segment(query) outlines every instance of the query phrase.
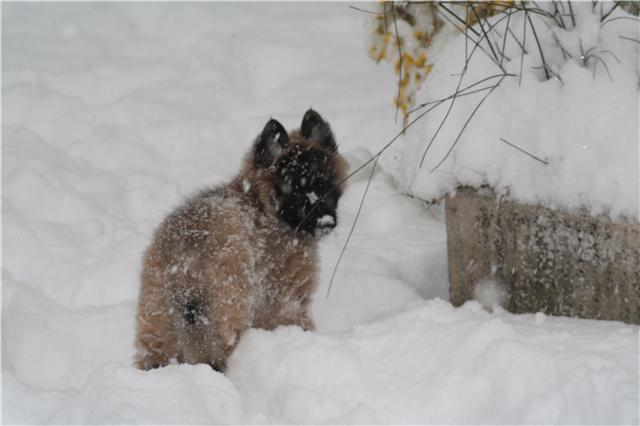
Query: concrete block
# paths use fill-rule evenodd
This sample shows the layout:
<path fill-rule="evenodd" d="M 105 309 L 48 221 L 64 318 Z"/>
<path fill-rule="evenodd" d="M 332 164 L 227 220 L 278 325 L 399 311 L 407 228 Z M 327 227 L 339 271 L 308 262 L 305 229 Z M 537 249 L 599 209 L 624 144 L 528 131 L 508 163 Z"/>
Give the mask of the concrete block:
<path fill-rule="evenodd" d="M 500 200 L 488 190 L 477 191 L 466 187 L 458 190 L 456 195 L 445 200 L 450 288 L 450 300 L 456 307 L 473 298 L 474 285 L 485 278 L 495 279 L 502 285 L 506 293 L 504 307 L 513 313 L 542 312 L 546 314 L 595 319 L 617 320 L 640 325 L 640 224 L 623 221 L 613 221 L 607 216 L 594 217 L 585 212 L 573 212 L 554 210 L 545 207 Z"/>

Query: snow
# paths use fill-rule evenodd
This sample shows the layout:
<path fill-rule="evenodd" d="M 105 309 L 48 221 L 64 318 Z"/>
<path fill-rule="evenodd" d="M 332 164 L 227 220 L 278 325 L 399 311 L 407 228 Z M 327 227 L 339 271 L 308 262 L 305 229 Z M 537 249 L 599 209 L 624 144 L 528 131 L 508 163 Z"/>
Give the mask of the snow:
<path fill-rule="evenodd" d="M 314 192 L 313 191 L 306 194 L 306 196 L 311 204 L 315 204 L 318 200 L 319 199 L 318 195 Z"/>
<path fill-rule="evenodd" d="M 491 311 L 503 305 L 506 299 L 506 295 L 504 290 L 500 283 L 494 280 L 486 279 L 475 283 L 473 294 L 473 298 L 479 302 L 485 310 Z"/>
<path fill-rule="evenodd" d="M 505 78 L 480 107 L 447 159 L 440 165 L 475 107 L 488 94 L 486 90 L 472 95 L 456 98 L 448 118 L 441 130 L 437 131 L 452 101 L 445 102 L 408 130 L 400 175 L 403 188 L 417 196 L 428 200 L 440 198 L 461 184 L 477 187 L 487 184 L 500 193 L 522 202 L 572 210 L 584 208 L 592 214 L 607 214 L 615 219 L 621 217 L 640 222 L 640 160 L 639 43 L 619 37 L 639 38 L 640 28 L 636 19 L 618 7 L 601 26 L 599 7 L 593 13 L 591 2 L 579 2 L 574 6 L 576 27 L 566 18 L 568 30 L 550 25 L 538 15 L 531 14 L 548 66 L 560 78 L 545 79 L 539 52 L 529 25 L 526 37 L 528 54 L 524 55 L 522 76 L 520 78 L 521 50 L 511 36 L 506 39 L 505 72 L 515 75 Z M 428 53 L 435 67 L 417 94 L 418 103 L 441 99 L 455 93 L 464 64 L 465 37 L 457 32 Z M 460 87 L 464 88 L 487 77 L 503 74 L 500 68 L 483 52 L 477 49 L 469 62 Z M 522 43 L 524 13 L 512 13 L 510 27 Z M 502 15 L 489 20 L 500 34 L 504 34 L 507 21 Z M 496 84 L 500 78 L 495 77 L 471 88 L 478 89 Z M 541 159 L 536 160 L 504 142 L 500 138 Z M 614 4 L 604 2 L 603 9 L 607 12 Z M 433 143 L 419 166 L 433 136 Z M 559 43 L 568 52 L 564 58 Z M 541 5 L 552 10 L 551 2 Z M 486 40 L 481 46 L 488 52 Z M 419 110 L 410 117 L 415 117 L 423 110 Z M 468 41 L 469 51 L 474 45 Z"/>
<path fill-rule="evenodd" d="M 3 109 L 2 422 L 23 424 L 378 423 L 638 423 L 639 327 L 621 323 L 509 314 L 496 305 L 490 314 L 476 301 L 455 309 L 447 301 L 446 237 L 442 210 L 401 194 L 397 171 L 403 150 L 416 144 L 410 135 L 385 155 L 376 170 L 361 214 L 327 298 L 331 275 L 360 203 L 371 165 L 352 178 L 340 202 L 337 228 L 323 239 L 320 249 L 321 274 L 311 309 L 318 330 L 309 333 L 294 327 L 249 331 L 242 337 L 225 376 L 203 365 L 174 365 L 146 372 L 132 368 L 135 315 L 141 256 L 155 226 L 181 200 L 203 186 L 222 182 L 237 174 L 243 154 L 271 116 L 290 129 L 297 126 L 310 105 L 331 123 L 341 150 L 353 168 L 363 163 L 398 132 L 392 104 L 396 78 L 386 67 L 375 67 L 366 55 L 365 17 L 345 4 L 103 3 L 3 3 Z"/>
<path fill-rule="evenodd" d="M 230 379 L 244 390 L 246 410 L 275 415 L 274 421 L 284 420 L 289 423 L 419 424 L 424 422 L 443 424 L 558 424 L 602 424 L 623 423 L 637 418 L 637 376 L 631 370 L 617 369 L 616 365 L 638 361 L 624 358 L 636 349 L 638 343 L 628 339 L 631 329 L 623 326 L 616 331 L 593 321 L 563 320 L 537 324 L 533 315 L 488 314 L 475 301 L 458 310 L 440 299 L 414 304 L 398 315 L 358 326 L 347 332 L 330 335 L 306 333 L 297 328 L 283 328 L 274 332 L 251 330 L 243 339 L 231 363 Z M 617 355 L 609 353 L 614 346 L 623 350 Z"/>
<path fill-rule="evenodd" d="M 336 224 L 334 218 L 330 215 L 325 215 L 317 219 L 317 221 L 318 225 L 323 226 Z"/>

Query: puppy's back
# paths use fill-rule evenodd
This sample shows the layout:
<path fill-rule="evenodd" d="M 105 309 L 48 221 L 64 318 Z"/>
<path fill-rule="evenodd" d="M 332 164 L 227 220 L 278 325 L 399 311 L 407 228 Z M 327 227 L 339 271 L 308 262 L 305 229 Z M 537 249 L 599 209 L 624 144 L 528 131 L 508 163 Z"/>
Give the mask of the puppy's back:
<path fill-rule="evenodd" d="M 158 353 L 157 361 L 138 366 L 146 369 L 165 364 L 173 357 L 179 362 L 195 363 L 216 361 L 220 364 L 226 356 L 225 344 L 220 340 L 229 337 L 218 335 L 222 324 L 214 324 L 224 318 L 231 330 L 248 326 L 246 315 L 252 311 L 255 298 L 250 291 L 250 284 L 256 281 L 255 259 L 260 257 L 256 251 L 260 244 L 257 240 L 255 210 L 247 198 L 229 186 L 202 191 L 191 197 L 164 220 L 155 232 L 152 242 L 145 254 L 143 262 L 142 282 L 138 321 L 138 346 Z"/>

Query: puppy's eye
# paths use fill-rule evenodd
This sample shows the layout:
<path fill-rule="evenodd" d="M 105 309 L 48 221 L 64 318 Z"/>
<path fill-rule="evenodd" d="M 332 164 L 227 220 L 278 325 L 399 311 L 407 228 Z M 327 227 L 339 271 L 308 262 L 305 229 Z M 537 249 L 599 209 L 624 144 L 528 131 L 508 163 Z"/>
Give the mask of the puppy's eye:
<path fill-rule="evenodd" d="M 285 181 L 280 185 L 280 189 L 283 194 L 288 195 L 291 193 L 292 187 L 291 183 L 289 181 Z"/>
<path fill-rule="evenodd" d="M 337 205 L 336 197 L 329 195 L 324 199 L 324 203 L 328 208 L 335 209 Z"/>
<path fill-rule="evenodd" d="M 326 174 L 320 173 L 317 175 L 317 179 L 321 182 L 325 183 L 329 181 L 330 180 L 330 176 Z"/>

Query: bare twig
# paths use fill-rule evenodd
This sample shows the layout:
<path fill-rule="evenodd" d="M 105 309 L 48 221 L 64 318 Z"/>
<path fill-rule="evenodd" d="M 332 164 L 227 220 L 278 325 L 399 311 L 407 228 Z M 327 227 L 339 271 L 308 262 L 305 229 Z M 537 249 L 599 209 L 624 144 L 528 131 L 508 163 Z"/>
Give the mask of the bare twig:
<path fill-rule="evenodd" d="M 582 60 L 582 64 L 584 67 L 588 67 L 590 58 L 594 58 L 596 61 L 593 70 L 593 78 L 595 78 L 598 61 L 602 63 L 611 81 L 613 81 L 610 71 L 608 66 L 601 56 L 591 52 L 597 48 L 594 46 L 584 51 L 581 38 L 579 41 L 579 46 L 581 53 L 580 59 Z M 609 54 L 619 63 L 621 63 L 619 59 L 612 51 L 608 50 L 601 50 L 599 54 L 605 53 Z"/>
<path fill-rule="evenodd" d="M 560 26 L 561 26 L 554 15 L 547 11 L 538 7 L 528 7 L 524 2 L 520 5 L 514 5 L 513 8 L 519 11 L 525 11 L 531 14 L 539 15 L 550 19 Z"/>
<path fill-rule="evenodd" d="M 561 0 L 558 1 L 559 9 L 561 9 L 561 13 L 558 13 L 562 16 L 569 16 L 566 13 L 564 5 Z"/>
<path fill-rule="evenodd" d="M 500 61 L 500 67 L 502 67 L 503 61 L 505 56 L 506 42 L 508 32 L 509 28 L 511 15 L 512 14 L 512 10 L 510 7 L 509 11 L 503 40 L 501 56 Z"/>
<path fill-rule="evenodd" d="M 499 138 L 501 141 L 518 150 L 532 158 L 546 165 L 550 164 L 546 161 L 534 155 L 515 145 L 502 138 Z"/>
<path fill-rule="evenodd" d="M 564 21 L 561 16 L 561 14 L 558 8 L 558 2 L 555 0 L 552 3 L 554 7 L 554 11 L 553 15 L 554 19 L 558 25 L 562 28 L 566 30 L 566 25 L 565 27 Z"/>
<path fill-rule="evenodd" d="M 498 62 L 499 58 L 494 49 L 493 45 L 490 40 L 486 31 L 485 30 L 481 20 L 476 11 L 474 5 L 473 7 L 473 2 L 468 2 L 469 5 L 478 23 L 483 34 L 483 38 L 487 40 L 486 41 L 492 53 L 496 63 Z M 499 66 L 500 67 L 504 73 L 504 70 L 502 67 L 501 62 Z"/>
<path fill-rule="evenodd" d="M 465 35 L 465 56 L 467 55 L 466 46 L 467 41 L 470 40 L 493 61 L 494 60 L 491 56 L 483 47 L 479 45 L 478 41 L 477 41 L 467 34 L 466 29 L 476 32 L 472 28 L 465 26 L 463 27 L 464 29 L 459 28 L 456 24 L 452 22 L 450 18 L 445 14 L 441 12 L 438 7 L 437 12 L 455 28 L 459 31 Z"/>
<path fill-rule="evenodd" d="M 440 2 L 439 1 L 438 6 L 446 11 L 459 21 L 463 26 L 468 27 L 469 27 L 469 30 L 478 36 L 480 36 L 480 34 L 468 25 L 468 23 L 457 15 L 457 14 L 452 11 L 445 6 L 444 7 L 444 2 Z"/>
<path fill-rule="evenodd" d="M 455 97 L 462 97 L 471 95 L 492 89 L 493 85 L 488 86 L 473 90 L 468 92 L 464 92 L 464 89 L 461 89 L 459 93 L 448 96 L 444 98 L 432 101 L 427 102 L 422 104 L 418 107 L 414 108 L 410 113 L 414 112 L 422 108 L 430 105 L 434 105 L 438 106 L 446 101 Z M 503 74 L 506 75 L 511 75 L 509 74 Z"/>
<path fill-rule="evenodd" d="M 519 40 L 511 29 L 512 28 L 508 28 L 508 31 L 509 33 L 516 42 L 524 54 L 528 54 L 528 52 L 524 46 Z"/>
<path fill-rule="evenodd" d="M 564 47 L 561 43 L 555 31 L 552 31 L 552 37 L 557 46 L 560 48 L 562 54 L 565 61 L 569 58 L 573 58 L 573 55 L 566 49 Z"/>
<path fill-rule="evenodd" d="M 564 86 L 564 82 L 559 73 L 558 73 L 551 68 L 547 68 L 547 71 L 551 76 L 557 78 Z M 532 67 L 532 69 L 541 69 L 544 67 L 542 66 L 538 66 L 536 67 Z"/>
<path fill-rule="evenodd" d="M 459 79 L 458 84 L 451 98 L 451 102 L 445 115 L 433 136 L 431 138 L 421 158 L 420 167 L 422 167 L 427 154 L 429 150 L 447 119 L 452 109 L 456 99 L 460 92 L 460 86 L 464 77 L 470 58 L 475 53 L 476 48 L 480 47 L 480 43 L 487 33 L 483 29 L 484 35 L 478 40 L 473 40 L 475 45 L 470 54 L 467 58 Z M 480 106 L 484 101 L 502 81 L 506 75 L 504 72 L 500 81 L 494 86 L 490 90 L 482 99 L 476 107 L 463 127 L 461 131 L 446 155 L 442 160 L 433 170 L 435 170 L 446 159 L 457 143 L 472 117 L 473 117 Z M 495 26 L 506 17 L 503 17 L 493 24 Z M 466 24 L 465 29 L 465 35 L 466 33 L 466 29 L 470 27 Z"/>
<path fill-rule="evenodd" d="M 352 5 L 348 5 L 348 7 L 354 10 L 366 13 L 378 15 L 380 16 L 389 13 L 386 11 L 380 12 L 376 11 L 364 10 L 366 9 L 359 8 Z"/>
<path fill-rule="evenodd" d="M 463 22 L 464 28 L 469 30 L 473 32 L 480 37 L 478 40 L 473 39 L 472 37 L 467 34 L 466 30 L 461 29 L 455 24 L 452 21 L 449 17 L 440 10 L 441 8 L 437 8 L 437 12 L 455 28 L 462 33 L 464 33 L 466 38 L 472 41 L 475 46 L 475 48 L 479 48 L 490 59 L 499 66 L 499 64 L 492 55 L 483 48 L 480 44 L 484 37 L 474 30 L 471 26 L 466 24 L 464 20 L 451 12 L 460 22 Z M 509 18 L 505 12 L 505 15 L 495 21 L 493 24 L 489 25 L 489 29 L 491 30 L 503 21 L 503 20 Z M 524 10 L 522 9 L 513 8 L 517 10 L 514 13 L 522 12 Z M 449 2 L 440 2 L 437 4 L 441 5 L 443 3 L 451 3 Z M 516 40 L 520 46 L 520 42 L 516 39 Z"/>
<path fill-rule="evenodd" d="M 523 43 L 522 47 L 523 51 L 523 55 L 521 55 L 520 67 L 519 76 L 519 88 L 521 85 L 523 70 L 523 65 L 524 57 L 526 52 L 525 48 L 526 44 L 526 34 L 527 24 L 528 20 L 526 19 L 528 15 L 528 11 L 525 11 L 525 19 L 523 19 Z"/>
<path fill-rule="evenodd" d="M 468 34 L 467 33 L 466 28 L 464 32 L 463 32 L 465 35 L 465 51 L 464 55 L 465 59 L 465 64 L 468 63 L 469 53 L 469 48 L 468 44 L 470 37 L 467 37 Z"/>
<path fill-rule="evenodd" d="M 528 20 L 532 30 L 534 37 L 536 41 L 543 65 L 543 67 L 545 74 L 547 81 L 550 77 L 547 69 L 548 69 L 540 43 L 534 26 L 533 23 L 529 14 L 526 14 L 527 20 Z M 523 7 L 524 7 L 526 11 L 526 6 L 523 2 Z"/>
<path fill-rule="evenodd" d="M 466 70 L 466 65 L 465 67 L 465 71 L 462 72 L 459 79 L 458 84 L 454 93 L 450 98 L 451 100 L 449 107 L 435 132 L 432 136 L 421 158 L 420 164 L 420 168 L 422 167 L 427 154 L 429 150 L 446 121 L 451 111 L 460 92 L 459 88 L 461 84 Z"/>
<path fill-rule="evenodd" d="M 586 63 L 591 56 L 591 52 L 597 48 L 594 46 L 590 48 L 585 52 L 585 51 L 582 52 L 582 56 L 581 57 L 584 61 L 586 65 Z M 580 41 L 581 43 L 581 40 Z"/>
<path fill-rule="evenodd" d="M 422 167 L 427 154 L 429 150 L 446 121 L 455 103 L 457 96 L 460 92 L 460 87 L 467 69 L 470 58 L 472 57 L 476 50 L 480 45 L 478 40 L 471 52 L 465 59 L 465 63 L 462 70 L 459 78 L 458 83 L 451 100 L 449 107 L 435 132 L 432 136 L 421 158 L 420 164 L 420 168 Z M 469 27 L 470 26 L 466 25 L 465 28 L 465 35 Z"/>
<path fill-rule="evenodd" d="M 353 233 L 362 209 L 368 191 L 371 183 L 380 154 L 379 154 L 374 157 L 375 159 L 364 191 L 355 217 L 347 237 L 342 248 L 339 256 L 334 267 L 326 294 L 326 298 L 328 298 L 340 263 L 342 259 L 350 240 Z"/>
<path fill-rule="evenodd" d="M 606 63 L 599 55 L 593 54 L 589 56 L 594 58 L 598 61 L 602 63 L 610 79 L 610 81 L 613 81 L 612 77 L 607 64 Z M 594 65 L 593 72 L 593 77 L 594 79 L 596 75 L 596 71 L 598 62 L 597 61 Z"/>
<path fill-rule="evenodd" d="M 615 9 L 621 5 L 621 3 L 619 2 L 615 2 L 614 6 L 604 15 L 601 17 L 600 22 L 603 22 L 606 18 L 610 16 L 610 15 Z"/>
<path fill-rule="evenodd" d="M 499 40 L 503 35 L 498 31 L 497 27 L 497 23 L 501 22 L 504 18 L 504 16 L 498 20 L 497 20 L 495 24 L 490 24 L 487 16 L 485 16 L 484 21 L 488 30 L 488 34 L 487 39 L 488 41 L 491 36 L 495 37 L 494 44 L 497 50 L 499 49 Z M 509 12 L 507 15 L 507 20 L 510 21 L 509 14 L 514 10 L 511 8 L 509 8 Z M 504 11 L 500 12 L 504 15 L 505 13 Z M 508 58 L 507 56 L 507 60 L 511 60 Z M 501 53 L 504 55 L 504 52 Z"/>
<path fill-rule="evenodd" d="M 464 131 L 473 117 L 475 115 L 479 108 L 488 97 L 501 83 L 505 77 L 502 77 L 496 85 L 492 87 L 492 88 L 480 101 L 476 106 L 468 118 L 452 144 L 448 151 L 445 155 L 435 167 L 431 169 L 431 172 L 435 171 L 448 157 L 455 147 L 459 141 Z"/>
<path fill-rule="evenodd" d="M 441 99 L 427 102 L 420 105 L 409 112 L 412 113 L 426 106 L 434 104 L 439 104 L 456 96 L 465 96 L 476 93 L 481 91 L 488 90 L 493 86 L 486 87 L 469 92 L 466 91 L 484 82 L 494 78 L 510 76 L 511 77 L 515 77 L 515 74 L 506 73 L 504 74 L 497 74 L 484 78 L 473 83 L 460 90 L 457 94 L 453 94 Z"/>
<path fill-rule="evenodd" d="M 612 51 L 608 50 L 600 50 L 600 53 L 601 55 L 605 53 L 610 54 L 618 63 L 619 65 L 621 62 L 620 60 Z"/>
<path fill-rule="evenodd" d="M 611 22 L 613 22 L 619 20 L 632 20 L 636 22 L 640 22 L 640 19 L 635 17 L 625 16 L 618 16 L 620 17 L 611 18 L 601 23 L 600 27 L 602 28 L 605 25 Z"/>
<path fill-rule="evenodd" d="M 619 38 L 627 40 L 633 41 L 637 43 L 640 43 L 640 40 L 639 39 L 635 39 L 630 37 L 620 35 Z"/>
<path fill-rule="evenodd" d="M 570 10 L 572 25 L 574 29 L 576 25 L 575 16 L 572 6 L 571 0 L 567 0 L 569 9 Z"/>

